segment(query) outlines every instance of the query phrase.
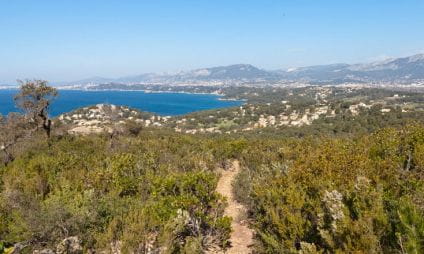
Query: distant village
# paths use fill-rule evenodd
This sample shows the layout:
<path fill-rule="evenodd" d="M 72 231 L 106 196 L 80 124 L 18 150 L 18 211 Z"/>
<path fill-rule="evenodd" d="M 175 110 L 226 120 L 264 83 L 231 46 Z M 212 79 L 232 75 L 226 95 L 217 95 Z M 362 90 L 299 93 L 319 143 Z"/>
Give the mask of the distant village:
<path fill-rule="evenodd" d="M 299 90 L 295 90 L 288 93 L 287 100 L 275 101 L 264 103 L 246 103 L 238 107 L 213 110 L 181 116 L 160 116 L 130 108 L 125 106 L 101 104 L 83 108 L 58 116 L 59 123 L 69 126 L 68 132 L 74 134 L 84 134 L 107 132 L 112 132 L 115 127 L 130 122 L 144 127 L 169 128 L 177 132 L 190 134 L 205 133 L 227 134 L 239 132 L 244 132 L 264 128 L 298 127 L 312 124 L 320 118 L 333 118 L 340 114 L 348 114 L 355 117 L 364 111 L 370 110 L 374 106 L 378 106 L 380 114 L 387 114 L 396 109 L 406 112 L 417 110 L 423 110 L 422 105 L 412 102 L 408 102 L 407 96 L 394 93 L 390 96 L 373 99 L 367 97 L 351 96 L 364 88 L 358 87 L 337 88 L 338 92 L 343 91 L 342 100 L 334 100 L 335 87 L 309 87 Z M 307 105 L 300 105 L 292 98 L 309 98 L 314 102 Z M 348 101 L 348 105 L 341 106 L 342 101 Z"/>

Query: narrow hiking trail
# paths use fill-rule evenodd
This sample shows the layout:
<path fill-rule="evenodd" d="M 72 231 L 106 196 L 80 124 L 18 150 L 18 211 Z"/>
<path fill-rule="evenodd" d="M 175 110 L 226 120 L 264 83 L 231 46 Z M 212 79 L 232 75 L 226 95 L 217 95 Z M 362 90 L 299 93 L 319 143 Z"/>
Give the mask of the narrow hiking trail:
<path fill-rule="evenodd" d="M 252 252 L 250 247 L 253 243 L 253 231 L 248 227 L 248 223 L 246 220 L 246 208 L 241 204 L 235 200 L 233 192 L 233 188 L 232 183 L 235 178 L 240 171 L 240 166 L 239 161 L 235 160 L 232 164 L 231 168 L 227 170 L 221 170 L 221 177 L 218 182 L 216 191 L 227 198 L 228 205 L 224 211 L 224 215 L 228 216 L 233 218 L 231 225 L 233 231 L 230 238 L 231 246 L 225 253 L 230 254 L 249 254 Z"/>

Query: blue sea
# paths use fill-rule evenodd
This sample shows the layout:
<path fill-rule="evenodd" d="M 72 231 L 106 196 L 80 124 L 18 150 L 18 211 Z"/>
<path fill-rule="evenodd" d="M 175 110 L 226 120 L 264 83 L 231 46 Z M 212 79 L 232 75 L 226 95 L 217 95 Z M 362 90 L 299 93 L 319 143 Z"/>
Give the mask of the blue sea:
<path fill-rule="evenodd" d="M 52 104 L 50 110 L 51 117 L 57 116 L 63 113 L 71 111 L 81 107 L 103 103 L 129 106 L 140 110 L 163 115 L 180 115 L 196 111 L 221 108 L 241 105 L 243 101 L 225 101 L 219 100 L 220 97 L 216 95 L 202 94 L 168 93 L 146 93 L 142 91 L 89 91 L 67 90 L 59 90 L 59 95 Z M 13 89 L 0 89 L 0 113 L 4 115 L 9 113 L 18 111 L 14 104 L 13 98 L 17 91 Z"/>

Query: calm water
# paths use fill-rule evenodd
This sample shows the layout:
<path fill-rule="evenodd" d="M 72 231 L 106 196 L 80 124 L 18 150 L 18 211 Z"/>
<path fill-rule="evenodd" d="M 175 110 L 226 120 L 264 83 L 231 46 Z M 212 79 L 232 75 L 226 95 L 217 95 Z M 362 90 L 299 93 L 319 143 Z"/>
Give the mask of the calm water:
<path fill-rule="evenodd" d="M 50 111 L 52 116 L 56 116 L 73 110 L 82 107 L 102 103 L 106 103 L 118 105 L 124 105 L 141 110 L 163 115 L 178 115 L 196 111 L 235 106 L 241 105 L 242 101 L 220 101 L 218 96 L 214 95 L 171 93 L 145 93 L 141 91 L 82 91 L 60 90 L 59 95 L 53 103 Z M 14 112 L 18 111 L 13 102 L 13 97 L 17 90 L 4 90 L 0 89 L 0 113 L 4 115 L 10 112 Z"/>

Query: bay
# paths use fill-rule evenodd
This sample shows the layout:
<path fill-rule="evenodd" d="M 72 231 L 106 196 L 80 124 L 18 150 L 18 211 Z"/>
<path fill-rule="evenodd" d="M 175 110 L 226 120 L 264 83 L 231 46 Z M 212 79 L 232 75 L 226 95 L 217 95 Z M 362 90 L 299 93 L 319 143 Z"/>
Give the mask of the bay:
<path fill-rule="evenodd" d="M 192 112 L 204 110 L 236 106 L 241 105 L 243 101 L 235 101 L 219 100 L 220 96 L 209 94 L 166 93 L 148 93 L 141 91 L 91 91 L 69 90 L 59 90 L 59 95 L 52 104 L 50 111 L 51 116 L 54 117 L 66 112 L 69 112 L 78 108 L 101 103 L 105 103 L 119 105 L 123 105 L 149 112 L 161 115 L 180 115 Z M 14 104 L 13 97 L 18 91 L 14 89 L 0 89 L 0 113 L 4 115 L 9 113 L 18 111 Z"/>

